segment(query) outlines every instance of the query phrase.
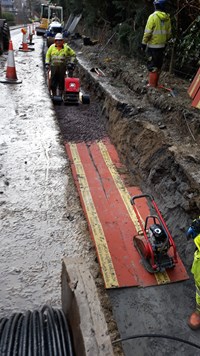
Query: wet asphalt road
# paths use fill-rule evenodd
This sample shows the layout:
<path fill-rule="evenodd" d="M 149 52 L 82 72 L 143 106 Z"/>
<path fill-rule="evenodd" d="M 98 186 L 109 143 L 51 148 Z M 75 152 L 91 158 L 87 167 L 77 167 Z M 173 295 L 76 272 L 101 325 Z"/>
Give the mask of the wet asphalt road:
<path fill-rule="evenodd" d="M 69 164 L 62 142 L 53 107 L 47 91 L 43 74 L 42 51 L 42 39 L 35 36 L 34 41 L 34 51 L 27 53 L 18 51 L 22 38 L 20 30 L 16 30 L 11 32 L 11 38 L 13 42 L 15 65 L 18 79 L 22 80 L 21 84 L 0 84 L 0 177 L 0 209 L 1 227 L 0 242 L 1 246 L 0 273 L 0 317 L 7 316 L 14 312 L 37 308 L 46 303 L 51 303 L 52 306 L 60 306 L 60 284 L 61 262 L 62 256 L 84 256 L 90 248 L 86 225 L 70 173 Z M 5 62 L 8 56 L 4 55 L 0 59 L 0 77 L 5 78 Z"/>

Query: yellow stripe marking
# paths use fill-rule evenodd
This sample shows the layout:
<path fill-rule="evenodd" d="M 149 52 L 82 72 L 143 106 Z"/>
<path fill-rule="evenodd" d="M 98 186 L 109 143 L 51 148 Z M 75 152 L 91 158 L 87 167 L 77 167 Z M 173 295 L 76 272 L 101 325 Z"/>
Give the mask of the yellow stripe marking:
<path fill-rule="evenodd" d="M 200 110 L 200 98 L 196 106 L 196 108 L 199 108 Z M 200 89 L 197 93 L 198 96 L 200 93 Z"/>
<path fill-rule="evenodd" d="M 69 143 L 70 148 L 73 160 L 76 170 L 80 188 L 88 218 L 93 234 L 95 240 L 99 258 L 99 262 L 101 267 L 104 278 L 106 288 L 120 287 L 119 285 L 108 247 L 107 243 L 102 226 L 100 221 L 92 198 L 87 180 L 85 173 L 77 148 L 76 144 Z"/>
<path fill-rule="evenodd" d="M 127 210 L 130 217 L 134 224 L 137 231 L 141 230 L 137 217 L 131 205 L 130 200 L 130 195 L 126 188 L 113 163 L 111 159 L 108 151 L 105 145 L 102 141 L 101 141 L 97 143 L 101 152 L 105 162 L 109 170 L 115 184 L 119 192 Z M 162 284 L 171 282 L 170 281 L 170 279 L 166 271 L 163 273 L 156 273 L 154 274 L 158 284 Z M 140 217 L 143 224 L 144 226 L 144 223 L 141 217 Z"/>
<path fill-rule="evenodd" d="M 137 231 L 141 230 L 137 217 L 131 205 L 130 200 L 130 195 L 126 188 L 113 163 L 111 159 L 108 151 L 106 147 L 102 141 L 101 141 L 96 144 L 98 145 L 103 157 L 107 167 L 119 192 L 127 210 L 132 221 Z"/>
<path fill-rule="evenodd" d="M 165 284 L 170 282 L 170 279 L 166 271 L 162 273 L 160 272 L 154 274 L 158 284 L 160 285 L 161 284 Z"/>
<path fill-rule="evenodd" d="M 189 94 L 191 97 L 193 93 L 196 89 L 196 85 L 197 87 L 198 82 L 200 82 L 200 74 L 195 81 L 190 91 L 189 90 Z"/>

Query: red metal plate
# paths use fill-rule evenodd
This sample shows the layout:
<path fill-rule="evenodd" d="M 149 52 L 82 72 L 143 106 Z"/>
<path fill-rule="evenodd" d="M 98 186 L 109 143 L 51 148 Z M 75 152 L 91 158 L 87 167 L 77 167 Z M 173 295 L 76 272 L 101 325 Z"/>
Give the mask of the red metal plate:
<path fill-rule="evenodd" d="M 197 92 L 195 97 L 192 103 L 192 106 L 196 108 L 200 109 L 200 90 L 199 88 L 198 92 Z"/>
<path fill-rule="evenodd" d="M 137 186 L 126 186 L 126 173 L 118 174 L 123 169 L 114 146 L 107 139 L 102 142 L 95 142 L 89 145 L 84 143 L 72 144 L 66 142 L 66 149 L 71 162 L 73 175 L 79 192 L 82 205 L 84 211 L 88 222 L 90 232 L 96 247 L 97 254 L 104 279 L 106 288 L 126 287 L 135 286 L 147 286 L 173 282 L 189 278 L 179 257 L 178 263 L 174 270 L 167 274 L 167 276 L 151 274 L 146 271 L 143 266 L 139 255 L 133 244 L 133 237 L 137 232 L 138 226 L 135 222 L 134 212 L 130 202 L 130 197 L 134 195 L 143 194 Z M 149 214 L 149 209 L 146 200 L 142 199 L 139 203 L 140 212 L 143 219 Z M 107 260 L 111 255 L 111 262 L 107 265 Z M 97 224 L 94 229 L 92 224 Z"/>

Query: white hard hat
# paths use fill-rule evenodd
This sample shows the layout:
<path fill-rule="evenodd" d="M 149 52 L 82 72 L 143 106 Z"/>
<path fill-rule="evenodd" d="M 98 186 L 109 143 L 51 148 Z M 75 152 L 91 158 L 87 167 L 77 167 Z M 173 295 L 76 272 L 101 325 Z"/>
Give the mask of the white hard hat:
<path fill-rule="evenodd" d="M 61 33 L 57 33 L 55 37 L 55 40 L 63 40 L 63 35 Z"/>

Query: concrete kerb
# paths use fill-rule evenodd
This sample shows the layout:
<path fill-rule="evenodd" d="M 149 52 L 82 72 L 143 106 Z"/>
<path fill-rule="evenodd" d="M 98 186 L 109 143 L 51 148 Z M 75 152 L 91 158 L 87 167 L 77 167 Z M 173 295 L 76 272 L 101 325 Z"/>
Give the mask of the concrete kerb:
<path fill-rule="evenodd" d="M 95 282 L 87 267 L 81 259 L 73 258 L 64 258 L 62 262 L 61 289 L 62 308 L 69 322 L 71 329 L 76 356 L 114 356 L 113 349 L 106 322 L 99 300 Z"/>

